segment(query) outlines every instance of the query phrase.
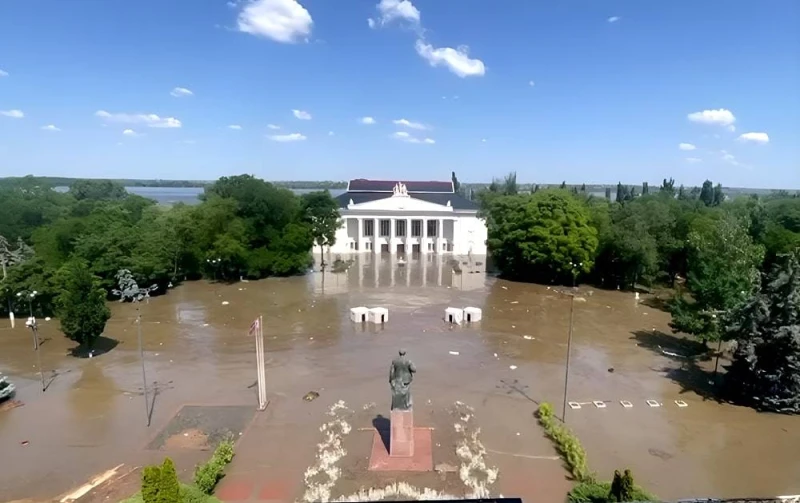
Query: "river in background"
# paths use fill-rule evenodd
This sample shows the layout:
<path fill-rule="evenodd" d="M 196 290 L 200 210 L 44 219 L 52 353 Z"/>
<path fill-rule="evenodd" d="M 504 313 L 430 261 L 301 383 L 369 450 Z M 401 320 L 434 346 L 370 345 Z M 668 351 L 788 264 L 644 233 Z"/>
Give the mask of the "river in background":
<path fill-rule="evenodd" d="M 192 205 L 200 203 L 199 197 L 205 189 L 201 187 L 135 187 L 124 187 L 130 193 L 155 200 L 160 204 L 170 205 L 180 203 Z M 290 189 L 296 194 L 300 195 L 320 189 Z M 329 189 L 330 193 L 335 197 L 345 192 L 345 189 Z M 54 189 L 60 192 L 66 192 L 69 188 L 61 186 Z"/>
<path fill-rule="evenodd" d="M 546 503 L 561 503 L 570 482 L 532 414 L 540 402 L 551 402 L 561 416 L 571 299 L 548 286 L 508 282 L 484 274 L 481 260 L 463 262 L 461 275 L 454 272 L 446 256 L 420 255 L 401 264 L 389 256 L 363 254 L 346 273 L 312 273 L 305 276 L 236 283 L 187 282 L 142 305 L 144 348 L 150 399 L 155 401 L 151 427 L 146 426 L 134 305 L 115 302 L 101 345 L 114 349 L 89 360 L 69 356 L 70 343 L 59 330 L 57 319 L 40 322 L 41 360 L 48 389 L 41 392 L 36 354 L 24 322 L 11 329 L 7 320 L 0 320 L 0 370 L 18 386 L 17 397 L 25 406 L 0 411 L 0 499 L 33 498 L 44 500 L 83 483 L 94 475 L 120 463 L 135 467 L 172 457 L 180 470 L 190 470 L 209 453 L 184 443 L 194 439 L 194 429 L 166 429 L 184 404 L 207 406 L 206 419 L 227 421 L 232 432 L 243 432 L 232 469 L 283 478 L 292 488 L 303 489 L 304 473 L 314 462 L 327 409 L 341 399 L 356 413 L 339 468 L 344 476 L 332 490 L 335 499 L 359 487 L 413 479 L 414 475 L 378 474 L 366 470 L 375 416 L 389 417 L 388 367 L 401 346 L 419 369 L 414 381 L 415 424 L 433 428 L 434 462 L 459 466 L 450 408 L 457 402 L 471 406 L 489 466 L 498 468 L 499 477 L 491 492 Z M 671 334 L 668 316 L 649 295 L 637 303 L 632 294 L 581 287 L 576 294 L 568 399 L 580 408 L 567 408 L 567 423 L 586 447 L 589 467 L 608 480 L 616 469 L 632 468 L 636 481 L 665 500 L 711 497 L 764 497 L 800 493 L 800 418 L 760 412 L 714 401 L 710 359 L 690 356 L 697 346 Z M 267 354 L 267 387 L 270 404 L 265 413 L 255 413 L 255 357 L 248 327 L 259 314 L 263 317 Z M 386 325 L 352 323 L 348 311 L 354 306 L 385 306 L 390 312 Z M 458 326 L 442 321 L 447 306 L 482 308 L 482 322 Z M 238 411 L 220 406 L 243 406 L 258 427 L 243 430 L 242 421 L 221 417 Z M 442 483 L 435 474 L 417 483 L 447 489 L 455 473 Z M 313 403 L 301 399 L 310 390 L 320 394 Z M 165 445 L 152 444 L 169 434 Z"/>

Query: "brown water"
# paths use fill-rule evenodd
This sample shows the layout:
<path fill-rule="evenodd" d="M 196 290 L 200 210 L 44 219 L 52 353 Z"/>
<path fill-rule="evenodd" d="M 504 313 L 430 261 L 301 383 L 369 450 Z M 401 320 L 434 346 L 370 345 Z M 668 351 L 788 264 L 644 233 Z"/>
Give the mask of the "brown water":
<path fill-rule="evenodd" d="M 545 501 L 562 501 L 565 484 L 558 462 L 529 459 L 553 453 L 531 415 L 539 401 L 549 401 L 561 412 L 571 298 L 544 286 L 512 283 L 484 276 L 478 265 L 457 275 L 435 255 L 411 261 L 403 268 L 390 259 L 366 256 L 344 274 L 314 274 L 303 277 L 223 285 L 201 282 L 187 283 L 142 305 L 147 381 L 158 390 L 150 427 L 146 426 L 133 304 L 114 304 L 105 335 L 120 342 L 112 351 L 88 360 L 66 355 L 72 344 L 62 336 L 55 321 L 41 321 L 41 360 L 49 386 L 42 394 L 30 332 L 19 322 L 16 329 L 0 328 L 0 369 L 18 385 L 17 398 L 26 405 L 0 413 L 0 500 L 51 496 L 85 482 L 89 477 L 119 463 L 142 464 L 164 455 L 144 448 L 183 404 L 254 404 L 255 358 L 247 330 L 254 317 L 263 315 L 268 354 L 267 379 L 271 403 L 267 419 L 258 419 L 265 432 L 281 432 L 272 448 L 263 448 L 264 465 L 297 462 L 297 480 L 301 482 L 303 467 L 311 464 L 323 408 L 342 398 L 355 407 L 374 401 L 380 409 L 388 406 L 387 366 L 398 348 L 405 347 L 419 370 L 413 388 L 415 404 L 446 405 L 460 399 L 473 407 L 490 459 L 500 470 L 500 481 L 529 476 L 529 494 Z M 686 350 L 670 335 L 668 314 L 636 302 L 631 294 L 580 288 L 574 307 L 574 329 L 568 400 L 585 403 L 580 410 L 567 410 L 567 421 L 585 445 L 591 468 L 607 479 L 615 469 L 632 468 L 637 481 L 663 498 L 766 496 L 800 493 L 800 420 L 704 400 L 712 361 L 695 366 L 687 360 L 662 353 Z M 390 320 L 384 327 L 354 325 L 347 318 L 350 306 L 387 306 Z M 483 308 L 483 322 L 470 327 L 450 327 L 441 321 L 446 306 Z M 286 459 L 275 449 L 278 442 L 297 447 Z M 309 389 L 318 391 L 321 397 L 311 404 L 300 399 Z M 644 405 L 647 398 L 664 403 L 657 409 Z M 609 402 L 603 410 L 586 403 L 594 400 Z M 618 405 L 621 399 L 635 403 L 630 410 Z M 675 399 L 687 401 L 686 409 L 675 406 Z"/>

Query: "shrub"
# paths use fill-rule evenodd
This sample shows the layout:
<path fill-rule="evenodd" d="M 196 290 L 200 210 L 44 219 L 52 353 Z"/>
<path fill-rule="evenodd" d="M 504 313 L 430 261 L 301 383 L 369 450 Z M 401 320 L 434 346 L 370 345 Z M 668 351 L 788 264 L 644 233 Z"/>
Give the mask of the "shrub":
<path fill-rule="evenodd" d="M 224 468 L 233 458 L 234 453 L 232 441 L 227 440 L 220 443 L 209 461 L 196 467 L 194 478 L 195 485 L 205 494 L 212 494 L 216 485 L 224 475 Z"/>
<path fill-rule="evenodd" d="M 546 434 L 555 444 L 573 478 L 577 481 L 581 482 L 594 480 L 594 476 L 588 470 L 585 451 L 576 436 L 567 428 L 558 422 L 554 415 L 553 410 L 551 405 L 547 403 L 542 403 L 538 410 L 538 418 L 540 423 L 544 429 Z"/>
<path fill-rule="evenodd" d="M 182 503 L 222 503 L 215 497 L 204 493 L 194 485 L 180 484 L 179 495 L 179 501 Z M 140 492 L 120 502 L 121 503 L 143 503 L 142 493 Z"/>
<path fill-rule="evenodd" d="M 173 461 L 168 456 L 162 464 L 161 471 L 158 498 L 159 503 L 180 503 L 180 486 Z"/>
<path fill-rule="evenodd" d="M 568 503 L 612 503 L 618 501 L 611 495 L 612 489 L 612 483 L 605 481 L 600 482 L 582 482 L 576 485 L 568 494 Z M 655 497 L 642 488 L 634 485 L 628 499 L 623 501 L 636 501 L 640 502 L 653 501 L 658 501 Z"/>
<path fill-rule="evenodd" d="M 621 476 L 619 470 L 615 471 L 613 482 L 597 481 L 595 475 L 589 471 L 586 453 L 577 437 L 555 417 L 552 406 L 544 401 L 539 407 L 537 414 L 539 422 L 545 430 L 545 434 L 553 441 L 565 464 L 573 477 L 578 483 L 568 494 L 568 502 L 573 503 L 600 503 L 634 501 L 655 501 L 655 497 L 634 484 L 631 472 L 627 468 Z"/>
<path fill-rule="evenodd" d="M 144 503 L 159 503 L 158 499 L 161 480 L 161 467 L 156 465 L 152 466 L 145 466 L 142 473 L 142 479 L 141 498 Z"/>

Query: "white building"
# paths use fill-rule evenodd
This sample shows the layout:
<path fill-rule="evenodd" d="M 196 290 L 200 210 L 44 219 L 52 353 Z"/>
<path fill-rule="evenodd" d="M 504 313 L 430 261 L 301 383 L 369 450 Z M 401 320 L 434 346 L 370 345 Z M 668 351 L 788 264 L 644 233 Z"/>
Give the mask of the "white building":
<path fill-rule="evenodd" d="M 333 254 L 366 253 L 451 253 L 457 255 L 486 255 L 487 228 L 485 222 L 477 216 L 479 205 L 455 193 L 452 182 L 435 182 L 413 181 L 403 182 L 357 179 L 349 182 L 347 191 L 337 197 L 343 224 L 336 234 L 336 242 L 328 251 Z"/>

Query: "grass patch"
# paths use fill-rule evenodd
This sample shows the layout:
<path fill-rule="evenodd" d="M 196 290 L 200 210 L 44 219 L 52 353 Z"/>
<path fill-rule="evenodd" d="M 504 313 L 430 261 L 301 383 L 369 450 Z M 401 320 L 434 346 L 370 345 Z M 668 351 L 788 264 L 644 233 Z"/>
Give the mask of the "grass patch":
<path fill-rule="evenodd" d="M 588 467 L 587 455 L 577 436 L 555 417 L 552 405 L 543 401 L 537 411 L 537 417 L 547 436 L 552 440 L 566 467 L 577 484 L 568 493 L 567 499 L 569 503 L 605 503 L 625 501 L 657 501 L 656 497 L 633 483 L 633 478 L 629 471 L 625 469 L 626 479 L 621 479 L 619 472 L 615 472 L 615 482 L 598 481 L 595 474 L 590 471 Z M 616 484 L 622 484 L 626 487 L 621 490 Z"/>

